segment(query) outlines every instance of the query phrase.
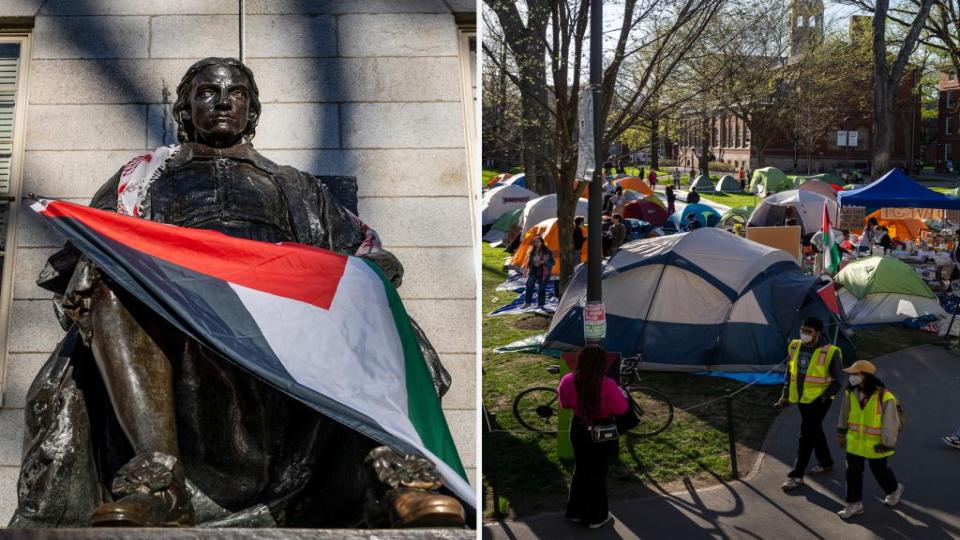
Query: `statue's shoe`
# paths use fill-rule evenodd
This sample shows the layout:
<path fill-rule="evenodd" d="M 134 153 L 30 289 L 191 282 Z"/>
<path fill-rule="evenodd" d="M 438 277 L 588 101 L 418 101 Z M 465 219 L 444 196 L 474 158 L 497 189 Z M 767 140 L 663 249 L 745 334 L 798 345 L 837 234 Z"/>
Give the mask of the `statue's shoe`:
<path fill-rule="evenodd" d="M 119 527 L 170 527 L 195 525 L 196 518 L 186 486 L 185 474 L 176 457 L 157 452 L 151 452 L 137 455 L 119 470 L 113 480 L 111 490 L 118 500 L 103 504 L 96 509 L 90 519 L 91 526 L 98 527 L 114 526 Z"/>
<path fill-rule="evenodd" d="M 394 526 L 399 527 L 465 527 L 465 515 L 464 508 L 458 500 L 450 496 L 424 491 L 408 489 L 394 489 L 387 494 L 392 507 Z"/>
<path fill-rule="evenodd" d="M 177 504 L 168 497 L 157 494 L 135 493 L 122 498 L 118 501 L 104 504 L 97 508 L 91 518 L 90 523 L 91 527 L 171 527 L 190 526 L 195 524 L 194 516 L 191 508 L 187 505 Z"/>

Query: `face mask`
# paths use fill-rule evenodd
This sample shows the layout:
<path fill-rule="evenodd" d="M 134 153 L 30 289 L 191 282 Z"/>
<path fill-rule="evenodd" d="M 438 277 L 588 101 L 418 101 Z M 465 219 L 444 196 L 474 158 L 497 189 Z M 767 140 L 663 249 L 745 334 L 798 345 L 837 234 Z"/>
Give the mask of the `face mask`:
<path fill-rule="evenodd" d="M 853 374 L 848 377 L 849 382 L 851 386 L 859 386 L 863 381 L 863 376 L 860 374 Z"/>
<path fill-rule="evenodd" d="M 802 343 L 807 344 L 811 343 L 815 337 L 811 334 L 802 332 L 800 334 L 800 339 Z"/>

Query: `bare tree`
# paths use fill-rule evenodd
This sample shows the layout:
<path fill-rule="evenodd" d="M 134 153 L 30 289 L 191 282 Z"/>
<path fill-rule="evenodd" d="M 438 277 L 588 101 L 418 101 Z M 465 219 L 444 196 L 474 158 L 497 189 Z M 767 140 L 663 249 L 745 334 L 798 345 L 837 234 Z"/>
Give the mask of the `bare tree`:
<path fill-rule="evenodd" d="M 918 44 L 932 6 L 936 0 L 907 0 L 906 5 L 913 5 L 915 9 L 898 6 L 891 9 L 889 0 L 845 0 L 844 3 L 856 6 L 873 13 L 872 30 L 873 76 L 873 140 L 872 171 L 874 175 L 884 174 L 890 167 L 891 155 L 893 150 L 896 118 L 895 107 L 897 91 L 910 59 Z M 906 31 L 902 38 L 892 42 L 888 40 L 887 23 L 889 17 L 894 17 Z M 888 57 L 892 54 L 893 58 L 892 63 Z"/>

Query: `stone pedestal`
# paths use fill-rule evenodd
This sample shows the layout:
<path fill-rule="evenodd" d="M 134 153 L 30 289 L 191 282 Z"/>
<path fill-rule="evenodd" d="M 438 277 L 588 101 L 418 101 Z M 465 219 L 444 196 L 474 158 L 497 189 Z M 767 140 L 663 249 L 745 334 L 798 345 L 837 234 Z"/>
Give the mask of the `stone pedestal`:
<path fill-rule="evenodd" d="M 327 529 L 245 529 L 171 528 L 161 529 L 153 528 L 131 529 L 89 528 L 91 529 L 9 529 L 0 534 L 4 539 L 15 540 L 336 540 L 425 540 L 429 539 L 450 540 L 474 540 L 477 536 L 477 531 L 462 529 L 387 529 L 375 530 Z"/>

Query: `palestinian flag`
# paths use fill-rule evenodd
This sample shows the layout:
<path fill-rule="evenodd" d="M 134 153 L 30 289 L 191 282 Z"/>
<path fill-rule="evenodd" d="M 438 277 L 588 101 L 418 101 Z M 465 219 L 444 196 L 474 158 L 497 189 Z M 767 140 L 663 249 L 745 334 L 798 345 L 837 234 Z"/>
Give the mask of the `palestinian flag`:
<path fill-rule="evenodd" d="M 825 201 L 824 206 L 822 229 L 823 237 L 823 253 L 824 269 L 828 272 L 832 274 L 836 273 L 839 268 L 841 259 L 838 247 L 833 237 L 832 230 L 827 204 Z"/>
<path fill-rule="evenodd" d="M 415 335 L 398 294 L 373 262 L 295 243 L 274 244 L 235 238 L 215 231 L 184 228 L 121 215 L 61 201 L 40 200 L 31 206 L 114 280 L 178 328 L 247 371 L 325 415 L 403 453 L 424 455 L 436 465 L 449 489 L 475 509 L 475 492 L 469 485 Z"/>

